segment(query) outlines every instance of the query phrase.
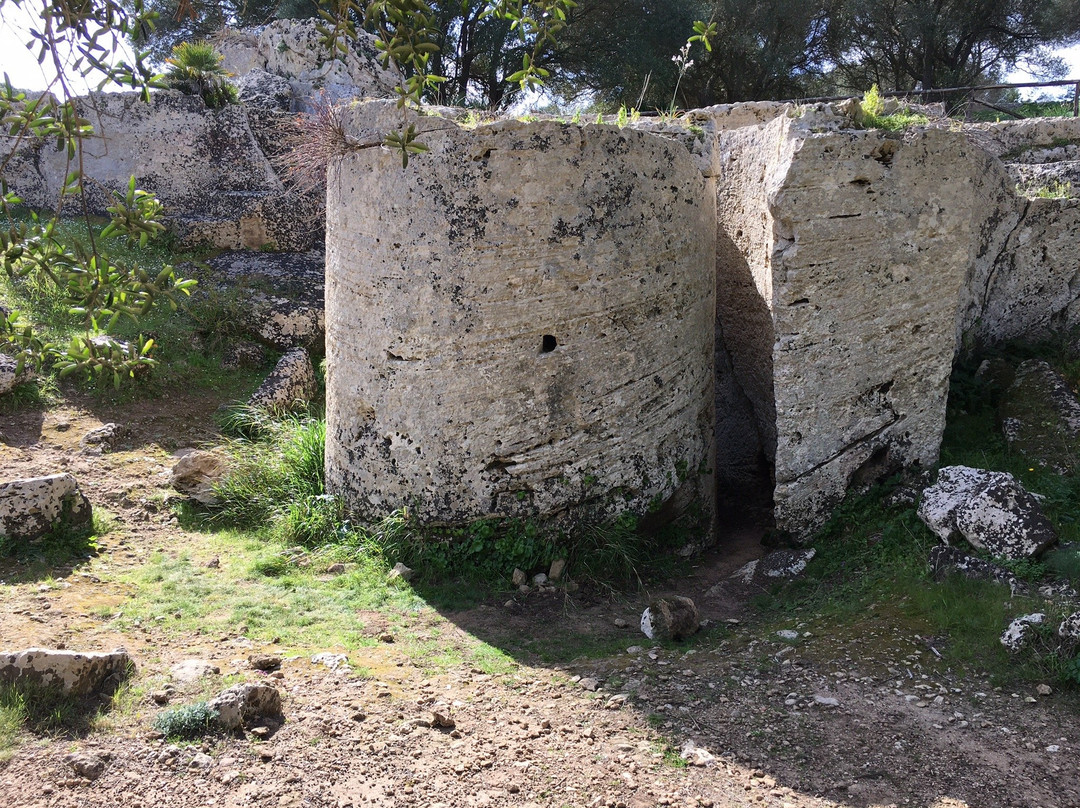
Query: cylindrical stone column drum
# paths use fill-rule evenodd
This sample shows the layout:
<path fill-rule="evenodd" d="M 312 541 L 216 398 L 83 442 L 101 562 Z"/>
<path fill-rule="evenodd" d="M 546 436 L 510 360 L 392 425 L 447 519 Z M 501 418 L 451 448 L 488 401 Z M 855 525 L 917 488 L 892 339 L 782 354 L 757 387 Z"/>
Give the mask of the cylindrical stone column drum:
<path fill-rule="evenodd" d="M 427 121 L 421 140 L 430 149 L 402 167 L 400 155 L 376 147 L 335 158 L 328 175 L 326 299 L 327 397 L 327 483 L 355 516 L 374 520 L 405 506 L 420 521 L 454 524 L 491 516 L 600 520 L 628 510 L 641 514 L 657 508 L 710 465 L 713 425 L 714 277 L 715 207 L 684 145 L 657 136 L 613 127 L 507 121 L 469 131 L 445 120 Z"/>

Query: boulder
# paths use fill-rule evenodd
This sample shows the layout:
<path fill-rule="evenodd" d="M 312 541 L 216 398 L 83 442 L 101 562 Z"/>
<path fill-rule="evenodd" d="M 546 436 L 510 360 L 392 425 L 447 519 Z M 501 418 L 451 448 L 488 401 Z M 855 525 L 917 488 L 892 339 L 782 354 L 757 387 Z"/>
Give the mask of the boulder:
<path fill-rule="evenodd" d="M 697 608 L 692 599 L 682 596 L 673 596 L 654 600 L 644 611 L 641 618 L 641 630 L 649 639 L 666 640 L 676 640 L 685 638 L 697 632 L 700 627 L 700 620 Z"/>
<path fill-rule="evenodd" d="M 87 432 L 80 441 L 80 448 L 85 451 L 92 452 L 99 452 L 113 449 L 119 441 L 128 431 L 127 427 L 113 423 L 107 423 L 100 427 Z"/>
<path fill-rule="evenodd" d="M 314 397 L 318 389 L 318 385 L 313 365 L 310 357 L 304 348 L 295 348 L 288 351 L 283 355 L 270 375 L 249 399 L 249 406 L 275 413 L 285 412 L 303 407 Z"/>
<path fill-rule="evenodd" d="M 204 505 L 210 506 L 216 504 L 220 501 L 213 489 L 228 469 L 227 461 L 215 453 L 201 450 L 189 450 L 177 461 L 172 470 L 170 484 L 177 491 Z"/>
<path fill-rule="evenodd" d="M 209 702 L 208 706 L 219 714 L 215 721 L 226 731 L 233 731 L 258 719 L 267 718 L 280 719 L 282 715 L 282 705 L 280 693 L 272 686 L 260 683 L 246 683 L 233 686 L 223 691 Z"/>
<path fill-rule="evenodd" d="M 1017 368 L 1014 379 L 1005 394 L 1000 409 L 1002 428 L 1011 449 L 1016 450 L 1031 462 L 1066 474 L 1076 468 L 1076 459 L 1080 450 L 1080 403 L 1065 380 L 1044 360 L 1027 360 Z"/>
<path fill-rule="evenodd" d="M 1001 643 L 1011 652 L 1015 653 L 1026 647 L 1031 641 L 1034 631 L 1033 627 L 1043 623 L 1047 616 L 1042 613 L 1032 613 L 1014 619 L 1000 638 Z"/>
<path fill-rule="evenodd" d="M 63 760 L 77 776 L 93 781 L 98 779 L 103 773 L 108 761 L 104 756 L 90 752 L 75 752 L 64 755 Z"/>
<path fill-rule="evenodd" d="M 1011 474 L 959 466 L 941 468 L 936 484 L 925 490 L 918 512 L 920 519 L 946 544 L 959 534 L 975 548 L 984 550 L 992 555 L 1014 560 L 1036 557 L 1058 540 L 1053 526 L 1043 513 L 1036 497 L 1026 491 Z"/>
<path fill-rule="evenodd" d="M 110 652 L 82 652 L 36 648 L 26 650 L 12 653 L 0 654 L 0 682 L 19 686 L 42 687 L 57 687 L 64 693 L 75 696 L 83 696 L 100 693 L 111 693 L 134 669 L 134 662 L 123 648 Z"/>
<path fill-rule="evenodd" d="M 76 480 L 71 474 L 62 473 L 43 477 L 17 480 L 0 484 L 0 538 L 31 540 L 39 538 L 61 523 L 74 527 L 88 524 L 92 517 L 92 510 L 89 502 L 79 489 Z"/>

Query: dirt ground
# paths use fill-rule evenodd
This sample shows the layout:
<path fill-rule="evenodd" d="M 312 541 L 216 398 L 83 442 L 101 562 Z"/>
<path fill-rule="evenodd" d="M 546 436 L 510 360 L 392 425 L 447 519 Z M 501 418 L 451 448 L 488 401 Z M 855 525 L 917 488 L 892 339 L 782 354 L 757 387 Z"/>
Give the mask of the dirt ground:
<path fill-rule="evenodd" d="M 251 653 L 271 651 L 242 636 L 179 635 L 147 626 L 123 634 L 96 615 L 122 605 L 131 592 L 120 578 L 159 548 L 198 550 L 205 536 L 180 529 L 165 503 L 171 451 L 215 438 L 211 415 L 219 401 L 163 399 L 116 409 L 72 398 L 54 410 L 0 417 L 0 480 L 70 470 L 94 504 L 115 514 L 123 530 L 105 537 L 99 557 L 50 572 L 51 578 L 10 583 L 17 570 L 0 561 L 0 651 L 42 646 L 96 651 L 125 646 L 138 663 L 138 677 L 162 678 L 177 661 L 198 658 L 219 666 L 222 678 L 269 681 L 283 693 L 285 722 L 242 736 L 213 738 L 202 744 L 174 745 L 154 735 L 148 720 L 132 720 L 80 737 L 30 737 L 0 769 L 0 805 L 9 806 L 456 806 L 853 806 L 1078 808 L 1080 804 L 1080 725 L 1073 698 L 1054 692 L 996 690 L 987 682 L 958 675 L 934 639 L 909 634 L 881 603 L 872 630 L 853 637 L 796 613 L 783 628 L 799 633 L 797 642 L 779 638 L 746 604 L 752 594 L 728 576 L 763 551 L 754 531 L 731 531 L 676 589 L 694 598 L 707 621 L 699 637 L 680 647 L 656 647 L 636 629 L 645 595 L 613 599 L 536 592 L 509 609 L 501 599 L 471 609 L 417 617 L 441 622 L 446 643 L 469 634 L 495 646 L 514 633 L 543 639 L 576 632 L 603 639 L 623 638 L 625 650 L 611 657 L 547 666 L 528 659 L 506 675 L 491 675 L 465 664 L 433 677 L 391 642 L 352 652 L 344 666 L 289 656 L 274 675 L 254 671 L 246 660 Z M 99 456 L 80 452 L 79 441 L 89 430 L 111 420 L 130 429 L 116 450 Z M 64 758 L 74 752 L 105 763 L 97 779 L 81 778 Z M 455 727 L 430 728 L 433 709 L 451 715 Z"/>

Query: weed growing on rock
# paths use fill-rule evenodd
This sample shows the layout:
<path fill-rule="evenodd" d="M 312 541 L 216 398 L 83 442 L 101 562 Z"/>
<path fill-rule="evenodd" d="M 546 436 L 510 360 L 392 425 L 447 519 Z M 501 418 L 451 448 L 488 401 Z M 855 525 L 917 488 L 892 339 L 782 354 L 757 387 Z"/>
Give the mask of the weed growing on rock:
<path fill-rule="evenodd" d="M 217 712 L 208 706 L 207 702 L 200 702 L 193 704 L 185 705 L 163 711 L 153 718 L 152 727 L 170 739 L 183 740 L 193 740 L 203 737 L 211 732 L 213 723 L 218 716 Z"/>
<path fill-rule="evenodd" d="M 902 107 L 889 115 L 885 113 L 886 106 L 878 88 L 875 83 L 865 94 L 860 106 L 860 123 L 866 128 L 875 129 L 883 129 L 889 131 L 901 131 L 911 127 L 929 124 L 928 116 L 914 112 Z"/>
<path fill-rule="evenodd" d="M 1029 198 L 1052 199 L 1068 199 L 1074 196 L 1073 190 L 1071 182 L 1054 181 L 1046 185 L 1042 186 L 1026 187 L 1018 185 L 1016 189 L 1018 194 Z"/>

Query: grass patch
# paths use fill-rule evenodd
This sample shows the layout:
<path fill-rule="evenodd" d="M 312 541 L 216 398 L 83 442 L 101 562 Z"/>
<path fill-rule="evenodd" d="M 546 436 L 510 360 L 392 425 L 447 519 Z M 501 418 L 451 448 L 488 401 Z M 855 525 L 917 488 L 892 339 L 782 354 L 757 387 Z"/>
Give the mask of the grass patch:
<path fill-rule="evenodd" d="M 424 604 L 410 588 L 389 585 L 384 564 L 371 557 L 358 557 L 346 573 L 330 577 L 319 574 L 333 555 L 315 556 L 294 551 L 264 534 L 227 530 L 208 537 L 206 552 L 219 555 L 221 567 L 212 570 L 187 555 L 153 554 L 142 567 L 129 573 L 124 579 L 135 586 L 135 593 L 124 609 L 124 621 L 156 626 L 159 630 L 225 636 L 237 634 L 243 625 L 248 638 L 261 642 L 277 641 L 283 647 L 306 652 L 338 648 L 350 650 L 375 644 L 358 613 L 367 610 L 381 610 L 405 614 L 418 612 Z"/>
<path fill-rule="evenodd" d="M 485 643 L 481 643 L 470 653 L 470 663 L 478 670 L 490 675 L 503 675 L 510 674 L 517 670 L 518 664 L 503 651 Z"/>
<path fill-rule="evenodd" d="M 9 683 L 0 685 L 0 753 L 4 748 L 13 749 L 17 742 L 18 732 L 22 727 L 37 735 L 62 735 L 81 736 L 93 729 L 102 709 L 100 702 L 92 699 L 84 699 L 64 693 L 59 687 Z"/>
<path fill-rule="evenodd" d="M 257 410 L 239 408 L 226 415 L 222 428 L 236 436 L 225 446 L 233 459 L 231 471 L 215 488 L 221 503 L 200 516 L 187 514 L 184 522 L 258 530 L 279 543 L 306 547 L 344 549 L 354 558 L 384 559 L 389 565 L 400 561 L 419 573 L 421 584 L 429 586 L 432 596 L 446 605 L 474 603 L 496 589 L 509 589 L 515 567 L 530 573 L 547 570 L 555 559 L 566 559 L 570 575 L 611 589 L 641 584 L 641 575 L 670 572 L 674 562 L 669 551 L 686 543 L 686 529 L 668 527 L 663 531 L 642 531 L 637 518 L 628 513 L 601 524 L 583 524 L 571 530 L 521 519 L 499 518 L 478 520 L 467 525 L 447 527 L 420 524 L 405 507 L 374 524 L 350 523 L 341 499 L 325 493 L 325 421 L 313 414 L 297 417 L 272 418 Z M 280 559 L 266 558 L 258 574 L 280 576 L 285 569 Z"/>
<path fill-rule="evenodd" d="M 25 705 L 21 700 L 17 701 L 9 697 L 4 688 L 0 688 L 0 763 L 4 762 L 10 758 L 19 744 L 20 736 L 25 720 Z"/>

